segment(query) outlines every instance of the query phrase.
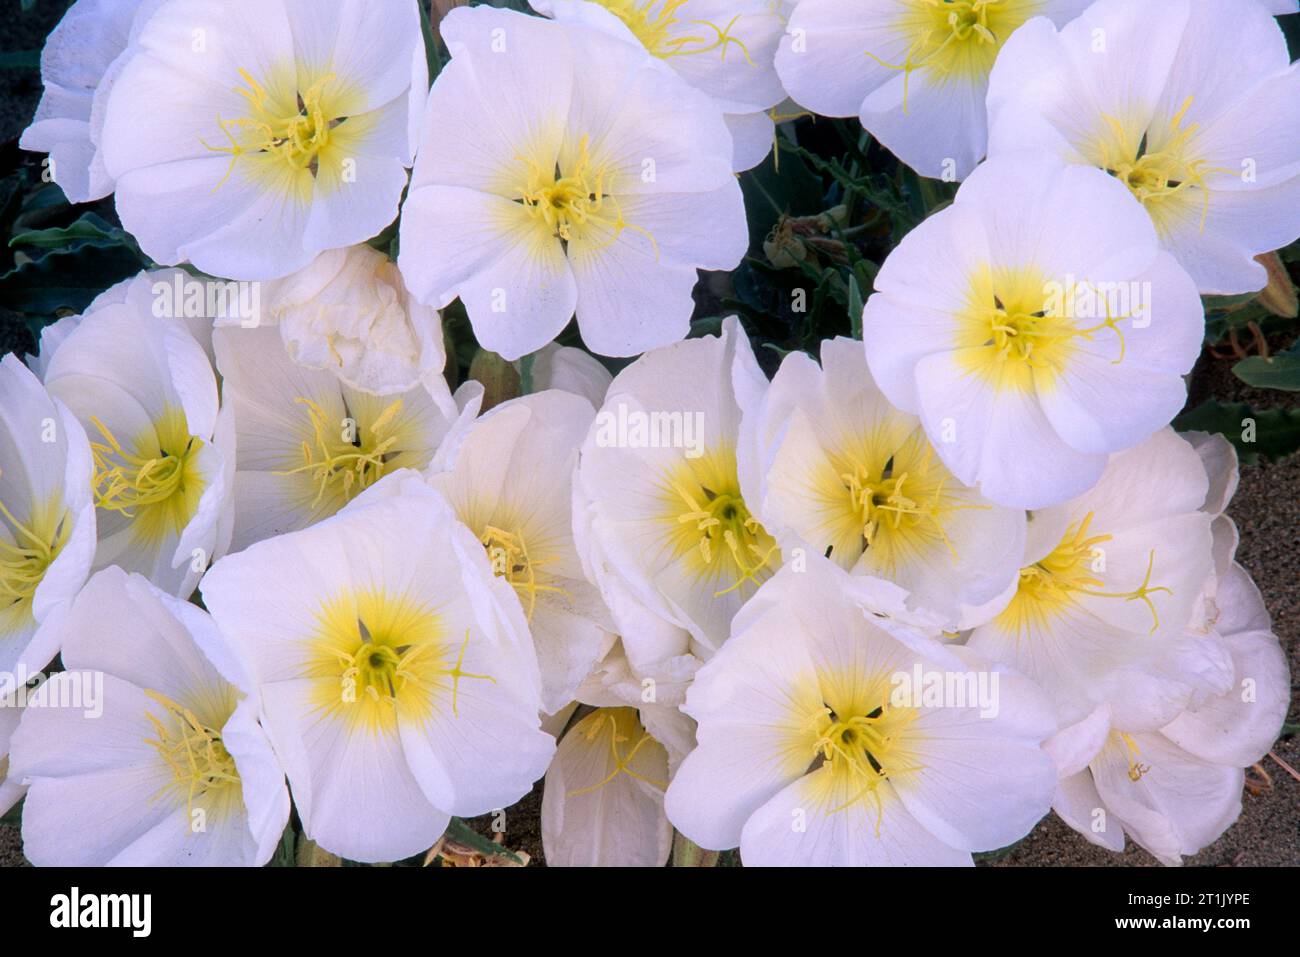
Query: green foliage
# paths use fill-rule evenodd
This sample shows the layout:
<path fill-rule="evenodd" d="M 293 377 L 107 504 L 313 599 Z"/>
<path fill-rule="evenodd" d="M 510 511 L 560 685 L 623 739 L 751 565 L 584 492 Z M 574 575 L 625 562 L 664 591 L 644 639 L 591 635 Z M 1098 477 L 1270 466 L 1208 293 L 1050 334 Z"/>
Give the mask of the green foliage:
<path fill-rule="evenodd" d="M 1200 431 L 1221 434 L 1234 445 L 1243 464 L 1252 465 L 1262 461 L 1276 461 L 1289 455 L 1300 449 L 1300 409 L 1273 409 L 1257 410 L 1244 403 L 1226 403 L 1211 399 L 1177 417 L 1172 424 L 1180 431 Z"/>
<path fill-rule="evenodd" d="M 1268 357 L 1254 356 L 1242 360 L 1233 366 L 1232 372 L 1244 382 L 1257 388 L 1268 388 L 1291 392 L 1300 391 L 1300 340 L 1289 349 Z"/>

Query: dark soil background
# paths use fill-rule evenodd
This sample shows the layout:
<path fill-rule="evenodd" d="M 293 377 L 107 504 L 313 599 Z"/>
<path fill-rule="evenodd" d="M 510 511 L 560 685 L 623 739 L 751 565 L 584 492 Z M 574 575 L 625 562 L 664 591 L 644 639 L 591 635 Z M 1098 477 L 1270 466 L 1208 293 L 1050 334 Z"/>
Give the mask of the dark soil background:
<path fill-rule="evenodd" d="M 1238 558 L 1258 583 L 1274 622 L 1274 629 L 1289 654 L 1294 685 L 1288 724 L 1300 723 L 1300 707 L 1294 692 L 1300 671 L 1300 455 L 1281 462 L 1242 469 L 1240 488 L 1229 511 L 1241 530 Z M 1252 785 L 1243 796 L 1243 816 L 1223 837 L 1186 863 L 1205 866 L 1237 866 L 1300 865 L 1300 782 L 1270 757 L 1248 775 Z M 33 11 L 20 11 L 20 0 L 0 0 L 0 166 L 18 162 L 16 139 L 29 122 L 41 92 L 38 71 L 14 64 L 12 54 L 39 51 L 47 35 L 69 4 L 64 0 L 37 0 Z M 1122 855 L 1094 847 L 1051 815 L 1009 853 L 992 862 L 994 866 L 1058 865 L 1159 866 L 1149 854 L 1131 844 Z M 1232 359 L 1217 359 L 1205 353 L 1191 376 L 1188 409 L 1213 396 L 1225 401 L 1241 401 L 1261 407 L 1300 407 L 1300 396 L 1248 388 L 1231 374 Z M 539 824 L 541 786 L 507 812 L 505 844 L 528 854 L 534 864 L 544 863 Z M 30 351 L 34 345 L 22 320 L 0 303 L 0 353 Z M 0 866 L 24 865 L 18 827 L 0 824 Z M 1300 736 L 1294 735 L 1276 744 L 1274 753 L 1293 768 L 1300 769 Z M 489 836 L 490 817 L 471 822 Z M 1269 344 L 1282 349 L 1291 343 L 1285 338 Z"/>

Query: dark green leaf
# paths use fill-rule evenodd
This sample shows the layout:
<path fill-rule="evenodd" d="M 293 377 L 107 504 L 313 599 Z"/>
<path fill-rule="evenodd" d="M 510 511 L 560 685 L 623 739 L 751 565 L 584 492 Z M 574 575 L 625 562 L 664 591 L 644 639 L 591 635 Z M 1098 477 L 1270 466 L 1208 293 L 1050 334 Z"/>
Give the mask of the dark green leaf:
<path fill-rule="evenodd" d="M 1256 410 L 1243 403 L 1222 403 L 1216 400 L 1208 400 L 1195 409 L 1185 412 L 1173 421 L 1174 427 L 1181 431 L 1199 431 L 1221 434 L 1234 445 L 1243 464 L 1252 465 L 1262 461 L 1274 461 L 1285 457 L 1300 449 L 1300 409 L 1278 409 Z"/>
<path fill-rule="evenodd" d="M 23 262 L 0 278 L 0 301 L 14 311 L 48 319 L 61 309 L 81 312 L 100 292 L 140 271 L 142 264 L 135 252 L 125 245 L 100 246 L 84 243 L 74 248 L 50 251 L 38 259 Z"/>

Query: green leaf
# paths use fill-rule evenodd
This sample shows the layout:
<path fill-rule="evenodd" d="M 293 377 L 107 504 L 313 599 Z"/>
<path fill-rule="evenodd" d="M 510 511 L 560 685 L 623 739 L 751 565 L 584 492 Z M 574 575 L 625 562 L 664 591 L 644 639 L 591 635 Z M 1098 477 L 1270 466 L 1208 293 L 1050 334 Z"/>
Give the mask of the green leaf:
<path fill-rule="evenodd" d="M 73 223 L 65 227 L 30 230 L 15 235 L 10 241 L 9 246 L 33 246 L 50 249 L 87 244 L 103 247 L 117 245 L 124 245 L 135 250 L 134 240 L 122 229 L 114 226 L 93 213 L 85 213 Z"/>
<path fill-rule="evenodd" d="M 8 308 L 28 315 L 49 318 L 62 308 L 79 313 L 99 294 L 114 284 L 139 272 L 142 267 L 141 260 L 132 249 L 124 245 L 101 246 L 82 242 L 73 248 L 53 250 L 37 259 L 25 261 L 0 277 L 0 299 Z"/>
<path fill-rule="evenodd" d="M 1252 386 L 1294 392 L 1300 391 L 1300 340 L 1289 349 L 1266 358 L 1259 356 L 1248 357 L 1234 365 L 1232 371 L 1240 380 Z"/>
<path fill-rule="evenodd" d="M 296 835 L 291 823 L 285 829 L 278 846 L 267 866 L 272 867 L 294 867 L 296 863 L 296 851 L 295 847 Z"/>
<path fill-rule="evenodd" d="M 1275 461 L 1285 457 L 1300 449 L 1300 409 L 1275 409 L 1257 410 L 1243 403 L 1223 403 L 1216 400 L 1209 400 L 1196 408 L 1179 415 L 1172 424 L 1180 431 L 1199 431 L 1221 434 L 1234 445 L 1243 464 L 1252 465 L 1262 461 Z"/>
<path fill-rule="evenodd" d="M 516 863 L 524 863 L 519 856 L 502 845 L 498 844 L 476 831 L 460 818 L 452 816 L 445 835 L 457 843 L 469 847 L 478 852 L 488 855 L 505 857 Z"/>
<path fill-rule="evenodd" d="M 862 340 L 862 327 L 864 302 L 860 286 L 856 275 L 850 274 L 848 285 L 848 309 L 851 326 L 852 338 Z"/>

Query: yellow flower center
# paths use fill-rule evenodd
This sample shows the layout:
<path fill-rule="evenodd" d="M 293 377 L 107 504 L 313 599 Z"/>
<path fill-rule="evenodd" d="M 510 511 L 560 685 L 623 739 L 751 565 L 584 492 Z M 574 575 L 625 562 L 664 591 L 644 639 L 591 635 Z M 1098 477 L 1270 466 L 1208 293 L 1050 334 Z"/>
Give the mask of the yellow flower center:
<path fill-rule="evenodd" d="M 715 591 L 714 597 L 725 595 L 747 584 L 756 589 L 779 566 L 779 550 L 775 541 L 751 514 L 740 494 L 734 451 L 730 447 L 686 461 L 666 484 L 667 509 L 666 520 L 675 525 L 670 534 L 677 556 L 688 560 L 699 578 L 732 580 L 728 586 Z"/>
<path fill-rule="evenodd" d="M 165 708 L 165 717 L 147 714 L 157 736 L 149 742 L 172 773 L 173 779 L 160 793 L 183 799 L 192 822 L 196 803 L 207 813 L 220 809 L 232 800 L 242 800 L 240 792 L 240 777 L 233 758 L 225 747 L 219 731 L 199 717 L 194 711 L 153 690 L 146 690 L 145 694 Z M 234 700 L 222 702 L 222 724 L 234 709 Z"/>
<path fill-rule="evenodd" d="M 948 493 L 951 475 L 935 457 L 933 449 L 918 430 L 894 453 L 890 451 L 882 464 L 878 455 L 874 465 L 865 458 L 852 458 L 840 477 L 847 500 L 849 518 L 860 531 L 863 547 L 873 567 L 892 570 L 901 558 L 940 543 L 957 559 L 956 551 L 945 531 L 944 519 L 949 512 L 974 507 L 960 504 Z"/>
<path fill-rule="evenodd" d="M 1069 289 L 1049 281 L 1032 269 L 982 269 L 973 277 L 965 311 L 958 316 L 958 361 L 969 371 L 982 377 L 996 387 L 1023 391 L 1052 388 L 1076 351 L 1079 340 L 1090 341 L 1110 331 L 1117 339 L 1115 365 L 1123 361 L 1126 343 L 1120 322 L 1135 316 L 1112 314 L 1112 292 L 1093 283 L 1077 282 Z M 1090 304 L 1086 309 L 1100 313 L 1096 322 L 1084 325 L 1072 311 L 1082 312 L 1084 301 Z"/>
<path fill-rule="evenodd" d="M 881 784 L 893 776 L 918 769 L 903 741 L 905 732 L 919 714 L 917 709 L 891 706 L 887 699 L 885 703 L 872 709 L 858 708 L 838 713 L 829 705 L 814 715 L 812 721 L 817 737 L 813 746 L 814 764 L 829 765 L 832 778 L 848 782 L 850 796 L 836 811 L 852 806 L 865 798 L 874 802 L 878 811 L 877 832 L 880 822 L 881 799 L 878 790 Z"/>
<path fill-rule="evenodd" d="M 391 596 L 379 590 L 345 594 L 325 604 L 318 615 L 318 627 L 308 676 L 320 679 L 315 696 L 321 709 L 344 716 L 352 725 L 374 732 L 393 730 L 399 713 L 415 720 L 427 719 L 441 701 L 447 704 L 453 716 L 457 716 L 460 680 L 467 678 L 495 681 L 490 676 L 465 672 L 463 665 L 471 634 L 467 630 L 461 642 L 448 635 L 439 616 L 421 602 Z"/>
<path fill-rule="evenodd" d="M 1195 98 L 1189 95 L 1178 111 L 1166 124 L 1146 130 L 1139 135 L 1131 132 L 1114 116 L 1103 116 L 1104 131 L 1093 149 L 1095 162 L 1123 182 L 1148 211 L 1156 225 L 1163 233 L 1185 201 L 1196 201 L 1190 194 L 1194 189 L 1200 193 L 1202 228 L 1209 209 L 1210 193 L 1206 185 L 1206 176 L 1220 170 L 1208 167 L 1206 160 L 1195 155 L 1194 143 L 1198 125 L 1185 123 L 1186 115 Z"/>
<path fill-rule="evenodd" d="M 1002 45 L 1010 34 L 1038 11 L 1042 4 L 1041 0 L 906 0 L 906 7 L 899 17 L 896 28 L 908 43 L 902 63 L 889 63 L 868 50 L 866 55 L 881 65 L 905 73 L 904 111 L 907 111 L 907 85 L 912 71 L 924 70 L 937 82 L 980 80 L 988 75 Z"/>
<path fill-rule="evenodd" d="M 634 769 L 633 763 L 642 751 L 651 752 L 657 751 L 666 759 L 666 753 L 662 747 L 644 728 L 635 709 L 628 707 L 598 708 L 581 720 L 567 734 L 583 736 L 593 748 L 602 749 L 608 743 L 612 768 L 604 778 L 594 785 L 567 792 L 567 797 L 599 791 L 622 774 L 661 790 L 666 790 L 669 782 L 648 777 Z M 651 759 L 648 753 L 645 759 Z"/>
<path fill-rule="evenodd" d="M 526 169 L 525 183 L 515 187 L 522 203 L 546 234 L 559 239 L 566 244 L 576 239 L 592 241 L 597 248 L 611 244 L 626 230 L 640 232 L 650 240 L 658 256 L 657 245 L 649 232 L 626 221 L 617 201 L 611 192 L 610 172 L 607 165 L 593 160 L 589 146 L 589 137 L 585 135 L 579 141 L 577 154 L 563 171 L 559 164 L 552 168 L 523 156 L 519 157 Z"/>
<path fill-rule="evenodd" d="M 30 602 L 50 566 L 55 560 L 71 535 L 72 520 L 70 511 L 52 504 L 48 507 L 35 507 L 27 522 L 20 521 L 0 500 L 0 572 L 0 612 L 24 602 Z"/>
<path fill-rule="evenodd" d="M 333 74 L 324 75 L 310 86 L 294 91 L 294 107 L 268 93 L 266 88 L 241 67 L 238 71 L 244 85 L 235 89 L 247 102 L 248 115 L 234 120 L 217 120 L 229 144 L 222 147 L 205 146 L 210 150 L 230 154 L 232 169 L 240 157 L 252 155 L 272 158 L 295 171 L 307 170 L 313 177 L 318 173 L 319 158 L 329 147 L 333 130 L 348 119 L 330 109 L 326 88 L 335 79 Z"/>
<path fill-rule="evenodd" d="M 1047 556 L 1035 564 L 1021 569 L 1017 591 L 1011 602 L 997 619 L 1000 626 L 1018 633 L 1026 633 L 1035 628 L 1046 629 L 1054 618 L 1076 605 L 1080 597 L 1092 597 L 1144 602 L 1152 617 L 1151 634 L 1159 628 L 1158 612 L 1150 596 L 1156 593 L 1173 594 L 1169 588 L 1151 585 L 1154 563 L 1155 549 L 1150 550 L 1147 569 L 1142 582 L 1133 590 L 1125 592 L 1103 592 L 1104 582 L 1099 576 L 1105 568 L 1105 551 L 1100 547 L 1114 537 L 1107 534 L 1089 535 L 1094 514 L 1090 511 L 1082 520 L 1070 526 L 1060 542 Z"/>
<path fill-rule="evenodd" d="M 311 427 L 311 439 L 301 442 L 302 464 L 294 468 L 276 471 L 277 475 L 306 474 L 317 491 L 311 507 L 316 507 L 328 496 L 341 507 L 362 491 L 380 480 L 397 455 L 398 431 L 401 425 L 399 415 L 403 406 L 402 399 L 395 399 L 366 427 L 346 413 L 335 423 L 321 405 L 310 399 L 298 397 L 294 401 L 305 408 Z"/>
<path fill-rule="evenodd" d="M 530 554 L 522 529 L 510 532 L 492 525 L 486 525 L 480 537 L 490 560 L 494 574 L 505 579 L 518 593 L 527 616 L 531 621 L 535 608 L 538 595 L 545 592 L 564 594 L 564 589 L 558 586 L 547 584 L 544 567 L 553 560 Z"/>
<path fill-rule="evenodd" d="M 175 409 L 166 412 L 154 425 L 139 436 L 128 451 L 104 422 L 92 415 L 91 420 L 102 439 L 90 443 L 95 469 L 93 482 L 96 507 L 131 519 L 133 531 L 144 541 L 158 541 L 166 534 L 180 532 L 195 514 L 206 484 L 200 475 L 197 460 L 204 443 L 202 439 L 190 434 L 183 410 Z"/>
<path fill-rule="evenodd" d="M 734 15 L 724 27 L 702 20 L 679 20 L 677 14 L 689 0 L 646 0 L 639 4 L 634 0 L 597 0 L 601 5 L 621 20 L 642 43 L 651 54 L 664 59 L 680 56 L 701 54 L 719 51 L 721 59 L 725 61 L 728 48 L 735 45 L 750 64 L 754 65 L 744 42 L 729 34 L 741 14 Z"/>

